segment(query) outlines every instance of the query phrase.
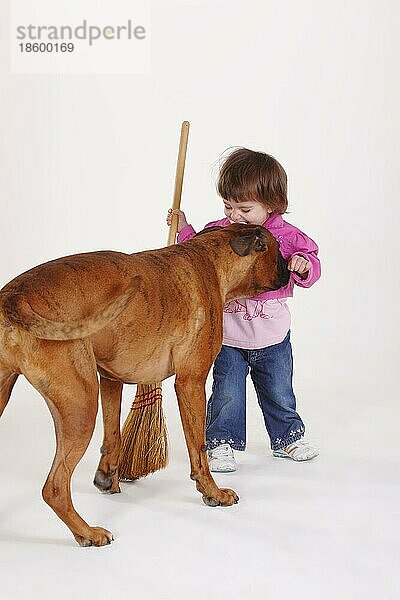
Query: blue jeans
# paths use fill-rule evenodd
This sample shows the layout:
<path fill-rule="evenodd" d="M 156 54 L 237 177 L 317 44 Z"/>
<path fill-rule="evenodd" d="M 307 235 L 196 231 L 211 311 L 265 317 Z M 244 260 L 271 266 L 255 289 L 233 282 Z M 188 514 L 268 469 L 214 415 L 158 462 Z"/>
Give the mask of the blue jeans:
<path fill-rule="evenodd" d="M 282 448 L 304 436 L 305 427 L 296 409 L 296 400 L 292 386 L 293 362 L 289 331 L 282 342 L 265 348 L 252 350 L 223 346 L 214 363 L 212 393 L 207 406 L 206 431 L 207 448 L 210 449 L 227 442 L 235 450 L 244 450 L 246 445 L 246 378 L 249 372 L 253 382 L 273 451 Z"/>

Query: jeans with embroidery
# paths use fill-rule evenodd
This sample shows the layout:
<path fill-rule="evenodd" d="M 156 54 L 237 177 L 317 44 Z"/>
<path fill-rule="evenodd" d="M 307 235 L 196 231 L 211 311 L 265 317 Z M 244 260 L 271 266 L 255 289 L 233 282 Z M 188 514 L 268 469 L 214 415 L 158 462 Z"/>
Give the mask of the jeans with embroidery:
<path fill-rule="evenodd" d="M 249 372 L 253 383 L 273 450 L 281 449 L 290 443 L 299 439 L 304 435 L 305 427 L 296 409 L 296 400 L 292 386 L 293 362 L 289 331 L 283 341 L 277 344 L 260 349 L 242 349 L 223 345 L 221 350 L 214 363 L 212 393 L 207 406 L 206 433 L 207 448 L 211 449 L 221 444 L 227 443 L 237 450 L 244 450 L 246 445 L 246 378 Z"/>

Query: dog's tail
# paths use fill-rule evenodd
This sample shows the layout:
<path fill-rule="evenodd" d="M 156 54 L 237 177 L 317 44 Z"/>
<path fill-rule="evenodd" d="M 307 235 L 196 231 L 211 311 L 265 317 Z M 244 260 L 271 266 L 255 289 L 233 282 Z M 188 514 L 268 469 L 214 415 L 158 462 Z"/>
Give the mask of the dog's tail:
<path fill-rule="evenodd" d="M 88 337 L 105 326 L 119 315 L 129 304 L 139 290 L 141 277 L 139 275 L 134 277 L 129 289 L 107 304 L 102 306 L 88 317 L 64 322 L 47 319 L 36 312 L 23 295 L 10 293 L 1 298 L 1 307 L 3 315 L 10 325 L 15 325 L 41 339 L 56 340 L 70 340 Z"/>

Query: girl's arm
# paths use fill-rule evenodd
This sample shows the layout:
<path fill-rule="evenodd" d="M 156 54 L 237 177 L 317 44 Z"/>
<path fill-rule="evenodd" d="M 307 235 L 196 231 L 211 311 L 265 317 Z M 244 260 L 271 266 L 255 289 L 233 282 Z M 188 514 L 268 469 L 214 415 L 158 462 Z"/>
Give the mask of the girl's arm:
<path fill-rule="evenodd" d="M 177 243 L 181 243 L 193 238 L 196 234 L 196 232 L 192 226 L 192 225 L 188 224 L 184 226 L 184 227 L 178 234 L 177 239 Z"/>
<path fill-rule="evenodd" d="M 176 242 L 180 243 L 192 238 L 196 235 L 196 233 L 192 226 L 187 223 L 186 217 L 184 212 L 179 209 L 174 209 L 174 211 L 171 207 L 168 211 L 166 221 L 168 226 L 172 226 L 171 225 L 173 214 L 178 215 L 178 233 Z"/>
<path fill-rule="evenodd" d="M 289 260 L 294 256 L 300 256 L 309 262 L 310 266 L 309 270 L 305 274 L 301 275 L 295 272 L 291 273 L 295 284 L 304 288 L 309 288 L 321 277 L 321 265 L 318 256 L 318 247 L 316 243 L 304 233 L 296 230 L 289 244 L 291 253 Z"/>
<path fill-rule="evenodd" d="M 181 243 L 193 238 L 197 233 L 194 229 L 191 224 L 186 224 L 183 228 L 179 233 L 177 239 L 177 243 Z M 205 225 L 204 229 L 209 227 L 216 226 L 226 226 L 226 218 L 221 220 L 215 221 L 210 222 Z"/>

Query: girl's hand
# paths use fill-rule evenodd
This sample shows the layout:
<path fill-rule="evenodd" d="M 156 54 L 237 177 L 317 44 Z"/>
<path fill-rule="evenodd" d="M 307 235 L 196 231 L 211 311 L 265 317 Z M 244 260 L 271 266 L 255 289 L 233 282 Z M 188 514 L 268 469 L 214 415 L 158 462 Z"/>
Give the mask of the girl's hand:
<path fill-rule="evenodd" d="M 290 259 L 288 263 L 288 270 L 295 272 L 304 278 L 305 278 L 307 273 L 311 267 L 311 262 L 298 255 L 293 255 Z"/>
<path fill-rule="evenodd" d="M 184 212 L 178 209 L 173 210 L 169 208 L 166 221 L 169 226 L 171 225 L 172 219 L 173 214 L 177 214 L 179 218 L 178 225 L 178 230 L 177 228 L 178 233 L 186 226 L 188 225 Z"/>

